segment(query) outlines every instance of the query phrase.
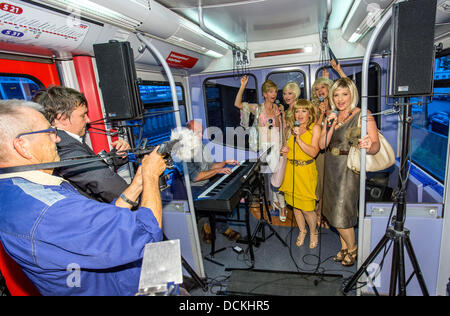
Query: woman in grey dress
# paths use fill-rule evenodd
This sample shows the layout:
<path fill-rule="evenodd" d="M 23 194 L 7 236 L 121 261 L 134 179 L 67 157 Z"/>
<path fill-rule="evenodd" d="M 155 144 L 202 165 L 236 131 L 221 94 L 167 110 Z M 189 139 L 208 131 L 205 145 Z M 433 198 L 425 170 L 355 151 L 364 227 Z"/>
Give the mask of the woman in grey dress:
<path fill-rule="evenodd" d="M 334 258 L 335 262 L 340 262 L 345 266 L 350 266 L 355 263 L 357 254 L 357 247 L 354 228 L 357 224 L 359 195 L 359 175 L 347 168 L 348 153 L 352 144 L 367 150 L 367 154 L 372 155 L 377 153 L 379 149 L 378 131 L 375 121 L 372 116 L 368 113 L 367 123 L 368 134 L 361 140 L 358 131 L 358 121 L 360 117 L 360 109 L 356 107 L 359 99 L 357 88 L 350 78 L 341 78 L 334 83 L 329 92 L 329 100 L 333 112 L 327 116 L 328 128 L 323 128 L 319 144 L 321 149 L 326 149 L 325 158 L 325 173 L 323 207 L 323 215 L 327 218 L 328 222 L 338 230 L 341 242 L 341 249 Z"/>

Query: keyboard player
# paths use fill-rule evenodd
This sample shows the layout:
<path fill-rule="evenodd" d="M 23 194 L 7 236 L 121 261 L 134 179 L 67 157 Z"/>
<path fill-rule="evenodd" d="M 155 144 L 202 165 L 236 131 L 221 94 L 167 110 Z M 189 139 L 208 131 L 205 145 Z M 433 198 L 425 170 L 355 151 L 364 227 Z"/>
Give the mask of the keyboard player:
<path fill-rule="evenodd" d="M 233 171 L 225 166 L 234 166 L 239 165 L 239 162 L 235 160 L 229 160 L 216 163 L 212 162 L 212 158 L 207 150 L 202 150 L 201 161 L 196 161 L 200 159 L 195 159 L 194 162 L 188 162 L 187 164 L 189 175 L 191 182 L 191 186 L 194 197 L 198 196 L 199 193 L 203 191 L 203 187 L 209 183 L 210 179 L 220 174 L 225 175 L 229 175 Z M 240 234 L 234 230 L 225 223 L 226 217 L 217 215 L 217 218 L 223 217 L 217 221 L 216 229 L 230 240 L 237 240 L 240 238 Z M 203 128 L 202 123 L 196 120 L 192 120 L 187 124 L 187 128 L 193 131 L 199 138 L 203 138 Z M 211 226 L 206 222 L 203 226 L 203 238 L 206 243 L 211 243 Z"/>

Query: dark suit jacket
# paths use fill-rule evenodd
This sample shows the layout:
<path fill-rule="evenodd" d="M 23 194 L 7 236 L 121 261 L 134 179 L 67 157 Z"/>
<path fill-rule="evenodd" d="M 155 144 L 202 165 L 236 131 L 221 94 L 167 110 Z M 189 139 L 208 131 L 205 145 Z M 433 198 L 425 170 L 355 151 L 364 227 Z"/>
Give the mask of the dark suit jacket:
<path fill-rule="evenodd" d="M 103 161 L 96 161 L 91 163 L 80 165 L 59 168 L 55 169 L 55 174 L 71 182 L 78 190 L 82 194 L 92 199 L 102 202 L 110 203 L 120 195 L 128 186 L 126 181 L 110 169 L 108 165 Z M 58 152 L 61 160 L 75 157 L 86 156 L 94 156 L 95 154 L 89 146 L 81 143 L 62 130 L 58 130 L 58 136 L 62 139 L 57 145 Z"/>

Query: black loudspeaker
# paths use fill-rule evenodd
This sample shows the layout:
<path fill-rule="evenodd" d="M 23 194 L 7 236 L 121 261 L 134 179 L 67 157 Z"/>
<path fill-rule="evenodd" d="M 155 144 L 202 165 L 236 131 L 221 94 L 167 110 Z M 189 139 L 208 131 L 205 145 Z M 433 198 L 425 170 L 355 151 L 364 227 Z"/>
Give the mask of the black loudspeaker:
<path fill-rule="evenodd" d="M 106 116 L 109 121 L 136 119 L 143 115 L 143 105 L 140 97 L 134 60 L 134 54 L 129 42 L 111 42 L 104 44 L 98 44 L 94 45 L 94 51 L 97 65 L 99 80 L 99 84 L 102 92 Z"/>
<path fill-rule="evenodd" d="M 392 39 L 392 54 L 390 94 L 397 97 L 419 95 L 430 95 L 433 91 L 435 52 L 434 40 L 437 0 L 409 0 L 394 5 L 393 10 Z"/>

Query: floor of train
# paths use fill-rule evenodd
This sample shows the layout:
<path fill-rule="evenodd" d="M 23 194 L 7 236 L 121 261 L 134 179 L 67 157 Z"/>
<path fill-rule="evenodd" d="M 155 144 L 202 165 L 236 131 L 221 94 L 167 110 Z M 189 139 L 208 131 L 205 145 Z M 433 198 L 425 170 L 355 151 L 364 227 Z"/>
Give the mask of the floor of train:
<path fill-rule="evenodd" d="M 270 225 L 286 243 L 287 247 L 274 235 L 260 243 L 259 247 L 254 247 L 255 260 L 253 269 L 258 270 L 276 271 L 300 273 L 314 273 L 336 275 L 342 275 L 343 283 L 351 277 L 357 270 L 356 265 L 347 268 L 338 263 L 334 262 L 333 258 L 340 249 L 339 237 L 336 230 L 322 228 L 319 240 L 321 244 L 315 249 L 309 249 L 309 233 L 302 247 L 296 247 L 296 241 L 299 231 L 298 227 Z M 206 219 L 201 219 L 199 223 L 199 234 L 205 272 L 209 290 L 205 292 L 199 288 L 195 288 L 190 291 L 191 296 L 203 296 L 230 295 L 227 290 L 232 272 L 227 269 L 248 269 L 252 265 L 247 245 L 230 241 L 224 236 L 218 232 L 216 234 L 217 238 L 215 247 L 216 251 L 224 247 L 226 250 L 216 253 L 213 258 L 209 255 L 211 251 L 211 245 L 203 241 L 201 229 Z M 241 234 L 241 239 L 246 239 L 246 227 L 242 224 L 229 224 L 233 229 Z M 258 222 L 256 217 L 250 216 L 251 230 L 253 234 Z M 233 250 L 234 245 L 242 248 L 245 252 L 238 254 Z M 266 225 L 265 232 L 266 237 L 270 236 L 271 230 Z M 245 211 L 241 209 L 241 218 L 245 218 Z M 292 215 L 292 211 L 288 211 L 288 217 Z M 346 295 L 355 295 L 353 291 Z M 319 257 L 321 262 L 318 267 Z M 212 259 L 215 263 L 207 259 Z"/>

